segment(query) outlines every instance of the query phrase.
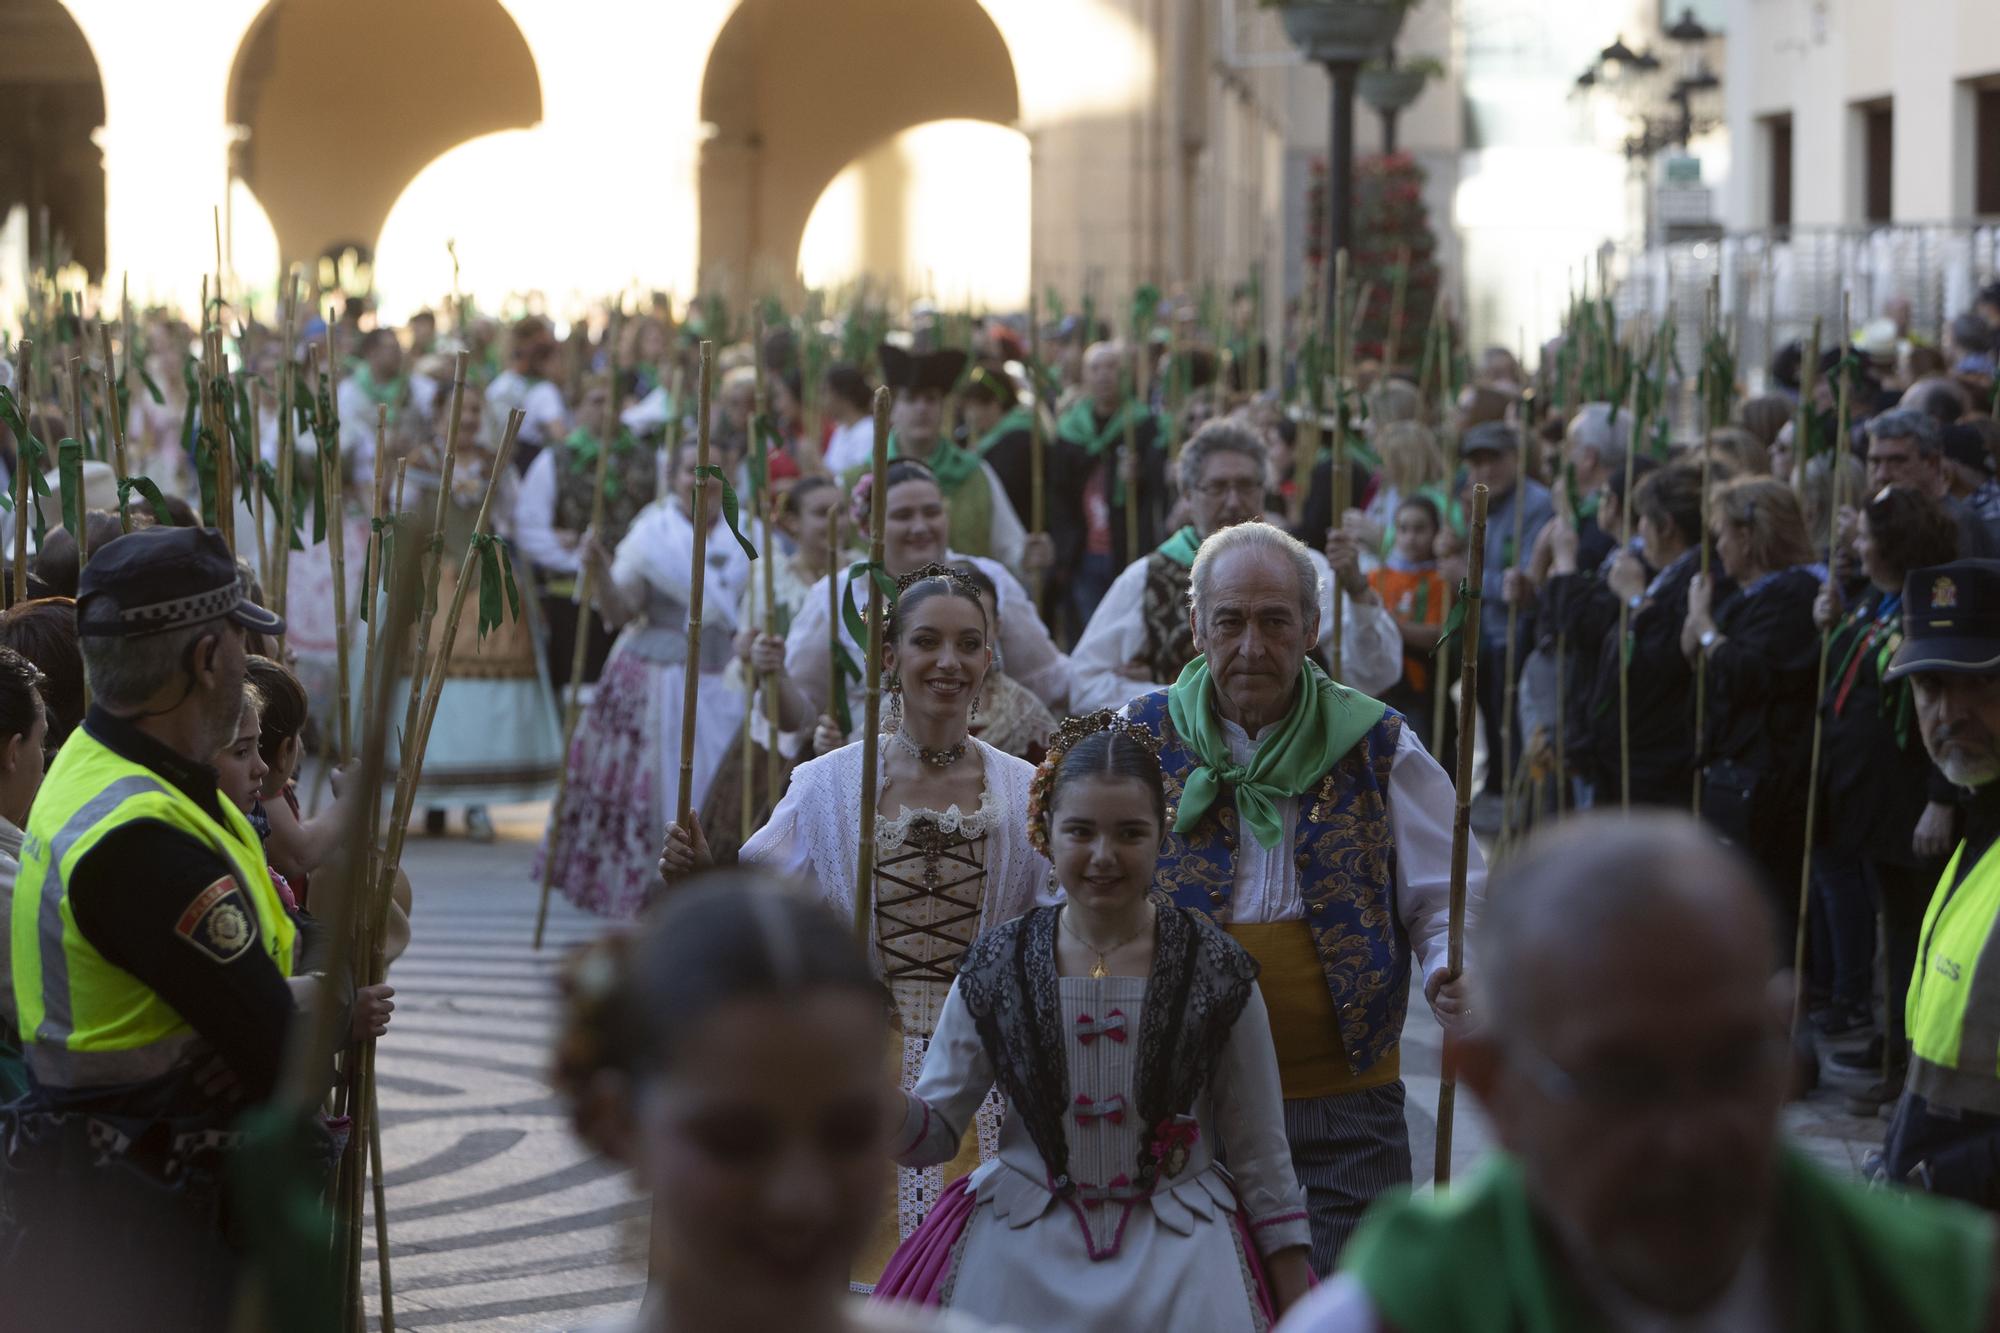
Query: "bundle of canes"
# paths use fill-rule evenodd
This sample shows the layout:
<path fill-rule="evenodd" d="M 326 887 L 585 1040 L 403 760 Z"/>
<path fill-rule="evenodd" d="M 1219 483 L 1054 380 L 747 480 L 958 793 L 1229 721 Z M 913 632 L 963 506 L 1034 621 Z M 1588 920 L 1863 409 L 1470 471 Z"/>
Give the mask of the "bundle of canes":
<path fill-rule="evenodd" d="M 1504 795 L 1500 845 L 1508 845 L 1516 834 L 1515 820 L 1517 813 L 1515 771 L 1514 767 L 1517 675 L 1520 605 L 1512 597 L 1507 602 L 1501 699 L 1501 759 L 1504 787 Z M 1525 490 L 1528 480 L 1528 460 L 1533 441 L 1533 389 L 1524 390 L 1519 402 L 1519 437 L 1515 480 L 1511 497 L 1513 526 L 1509 562 L 1516 566 L 1522 565 L 1522 547 L 1525 536 Z"/>
<path fill-rule="evenodd" d="M 1810 763 L 1807 775 L 1808 781 L 1794 951 L 1794 979 L 1791 1029 L 1794 1042 L 1798 1041 L 1806 1005 L 1805 955 L 1810 897 L 1812 860 L 1825 710 L 1816 704 L 1825 697 L 1834 623 L 1833 619 L 1821 630 Z M 1843 292 L 1842 329 L 1842 356 L 1837 365 L 1835 444 L 1830 458 L 1831 492 L 1827 507 L 1827 567 L 1829 583 L 1837 589 L 1838 568 L 1839 512 L 1842 500 L 1840 466 L 1849 428 L 1851 373 L 1849 363 L 1852 324 L 1847 295 Z"/>
<path fill-rule="evenodd" d="M 869 564 L 866 573 L 870 585 L 866 617 L 867 639 L 863 671 L 865 681 L 858 864 L 853 893 L 853 922 L 857 939 L 867 948 L 871 933 L 872 893 L 875 862 L 879 759 L 880 702 L 885 610 L 881 576 L 885 553 L 886 497 L 890 401 L 887 388 L 877 387 L 874 403 L 874 443 L 871 468 Z"/>
<path fill-rule="evenodd" d="M 1337 394 L 1330 471 L 1331 523 L 1336 530 L 1344 529 L 1346 511 L 1352 497 L 1347 463 L 1345 418 L 1339 407 L 1345 393 L 1350 339 L 1346 311 L 1349 259 L 1347 250 L 1343 248 L 1336 254 L 1335 310 L 1332 323 L 1333 351 L 1333 372 Z M 1344 587 L 1336 576 L 1332 589 L 1332 618 L 1329 659 L 1334 680 L 1344 680 Z M 1302 495 L 1301 507 L 1307 502 Z"/>
<path fill-rule="evenodd" d="M 568 786 L 571 749 L 581 714 L 582 679 L 586 666 L 594 591 L 594 563 L 584 560 L 577 579 L 577 631 L 572 651 L 563 722 L 561 753 L 563 761 L 559 768 L 542 858 L 543 864 L 532 947 L 537 951 L 542 947 L 555 867 L 556 849 Z M 698 412 L 702 454 L 706 456 L 713 368 L 712 342 L 701 343 L 701 365 Z M 590 525 L 593 535 L 602 532 L 606 502 L 607 470 L 612 450 L 607 442 L 599 451 L 594 474 Z M 694 677 L 696 658 L 689 656 L 689 676 Z M 693 574 L 698 586 L 702 568 L 698 560 Z M 702 479 L 696 476 L 696 497 L 700 499 Z M 697 521 L 697 552 L 701 538 Z"/>
<path fill-rule="evenodd" d="M 132 531 L 130 508 L 125 496 L 124 485 L 130 476 L 127 452 L 126 419 L 120 404 L 119 387 L 109 328 L 100 320 L 98 324 L 99 341 L 105 368 L 103 384 L 115 479 L 119 485 L 119 515 L 122 534 Z M 282 615 L 282 606 L 275 609 Z"/>
<path fill-rule="evenodd" d="M 711 434 L 709 413 L 713 371 L 713 342 L 701 342 L 701 377 L 697 442 L 697 463 L 692 494 L 693 528 L 687 632 L 687 650 L 681 723 L 676 820 L 683 829 L 692 828 L 695 737 L 699 708 L 701 638 L 705 591 L 706 543 L 708 528 L 706 490 L 709 483 Z"/>
<path fill-rule="evenodd" d="M 1478 655 L 1472 651 L 1461 651 L 1458 751 L 1455 778 L 1456 793 L 1449 892 L 1446 983 L 1462 975 L 1469 855 L 1471 836 L 1470 821 Z M 1473 487 L 1469 530 L 1468 571 L 1465 588 L 1467 613 L 1463 622 L 1465 633 L 1476 634 L 1480 610 L 1484 541 L 1488 503 L 1488 489 L 1482 485 Z M 1441 1186 L 1450 1180 L 1455 1078 L 1448 1060 L 1442 1070 L 1436 1125 L 1435 1181 Z"/>
<path fill-rule="evenodd" d="M 767 677 L 761 684 L 761 698 L 767 721 L 766 801 L 775 806 L 783 778 L 783 760 L 778 742 L 780 701 L 777 680 Z M 756 337 L 754 430 L 769 430 L 769 400 L 765 384 L 764 326 L 761 314 L 756 321 Z M 767 558 L 760 562 L 763 621 L 762 632 L 775 638 L 779 629 L 775 584 L 775 560 Z M 770 535 L 775 530 L 776 502 L 769 481 L 769 462 L 767 454 L 763 475 L 751 477 L 754 491 L 760 497 L 766 535 L 765 546 L 771 546 Z M 746 793 L 752 788 L 752 775 L 746 767 L 744 786 Z"/>

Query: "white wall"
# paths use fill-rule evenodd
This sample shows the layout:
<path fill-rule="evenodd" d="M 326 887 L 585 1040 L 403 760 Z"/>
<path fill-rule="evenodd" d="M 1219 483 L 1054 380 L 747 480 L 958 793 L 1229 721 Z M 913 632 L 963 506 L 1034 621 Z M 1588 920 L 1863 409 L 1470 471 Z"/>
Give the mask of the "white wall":
<path fill-rule="evenodd" d="M 2000 11 L 1988 0 L 1731 0 L 1725 98 L 1738 158 L 1748 169 L 1735 172 L 1724 200 L 1726 224 L 1734 231 L 1768 225 L 1769 150 L 1762 120 L 1789 111 L 1794 127 L 1793 223 L 1801 227 L 1860 222 L 1862 147 L 1854 104 L 1883 96 L 1894 100 L 1893 219 L 1898 222 L 1936 222 L 1963 218 L 1970 204 L 1970 132 L 1962 80 L 2000 73 Z"/>

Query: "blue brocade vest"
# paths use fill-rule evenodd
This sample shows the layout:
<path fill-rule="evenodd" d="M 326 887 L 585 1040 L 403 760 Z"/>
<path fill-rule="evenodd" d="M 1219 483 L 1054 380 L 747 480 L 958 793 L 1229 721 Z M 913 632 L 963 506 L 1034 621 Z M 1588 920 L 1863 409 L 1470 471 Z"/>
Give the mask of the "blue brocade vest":
<path fill-rule="evenodd" d="M 1410 945 L 1395 902 L 1396 851 L 1387 803 L 1389 777 L 1404 719 L 1392 708 L 1320 781 L 1299 797 L 1293 853 L 1308 926 L 1316 947 L 1339 1023 L 1350 1072 L 1358 1076 L 1398 1049 L 1407 1007 L 1410 978 Z M 1241 827 L 1232 797 L 1217 801 L 1189 834 L 1168 833 L 1154 882 L 1178 904 L 1226 922 L 1234 890 L 1234 859 Z M 1171 722 L 1165 688 L 1133 700 L 1128 716 L 1163 739 L 1159 756 L 1170 810 L 1178 805 L 1186 778 L 1200 763 Z"/>

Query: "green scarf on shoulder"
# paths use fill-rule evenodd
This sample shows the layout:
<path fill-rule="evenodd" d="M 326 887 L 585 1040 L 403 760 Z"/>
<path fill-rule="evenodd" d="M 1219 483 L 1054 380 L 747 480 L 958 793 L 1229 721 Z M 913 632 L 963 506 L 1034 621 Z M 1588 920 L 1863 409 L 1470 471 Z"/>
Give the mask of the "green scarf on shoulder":
<path fill-rule="evenodd" d="M 1002 439 L 1015 432 L 1026 432 L 1032 429 L 1032 413 L 1024 406 L 1017 406 L 1001 418 L 997 424 L 972 444 L 970 452 L 981 459 Z"/>
<path fill-rule="evenodd" d="M 1860 1333 L 1891 1328 L 1917 1333 L 1973 1333 L 1984 1326 L 1993 1275 L 1994 1236 L 1991 1219 L 1967 1207 L 1897 1191 L 1877 1192 L 1838 1179 L 1788 1147 L 1781 1153 L 1775 1228 L 1784 1253 L 1780 1272 L 1790 1280 L 1788 1326 L 1817 1333 Z M 1535 1215 L 1518 1161 L 1496 1153 L 1472 1175 L 1436 1197 L 1383 1199 L 1342 1253 L 1341 1268 L 1360 1282 L 1380 1317 L 1405 1333 L 1588 1333 L 1597 1323 L 1556 1261 L 1546 1226 Z"/>
<path fill-rule="evenodd" d="M 1283 821 L 1275 802 L 1302 794 L 1322 778 L 1385 714 L 1385 704 L 1337 683 L 1309 658 L 1304 665 L 1293 706 L 1277 728 L 1260 742 L 1252 763 L 1240 767 L 1232 761 L 1224 728 L 1213 704 L 1213 686 L 1204 657 L 1196 656 L 1169 690 L 1169 716 L 1175 728 L 1201 762 L 1187 777 L 1173 828 L 1176 833 L 1190 833 L 1227 786 L 1233 787 L 1238 814 L 1263 848 L 1274 848 L 1283 836 Z"/>
<path fill-rule="evenodd" d="M 928 456 L 915 460 L 922 462 L 932 471 L 945 497 L 949 500 L 964 482 L 981 471 L 983 464 L 980 456 L 941 436 Z M 893 460 L 906 457 L 893 431 L 889 441 L 889 458 Z"/>
<path fill-rule="evenodd" d="M 601 443 L 595 436 L 578 426 L 566 440 L 569 470 L 574 473 L 594 472 Z M 621 430 L 611 445 L 614 459 L 629 454 L 636 444 L 630 432 Z M 605 476 L 605 493 L 607 498 L 616 499 L 620 492 L 619 468 L 608 466 Z"/>
<path fill-rule="evenodd" d="M 1129 398 L 1107 424 L 1099 429 L 1090 398 L 1081 398 L 1064 412 L 1058 422 L 1058 437 L 1081 447 L 1094 459 L 1123 439 L 1128 418 L 1136 430 L 1152 412 L 1145 405 Z"/>
<path fill-rule="evenodd" d="M 1191 569 L 1202 540 L 1191 525 L 1178 530 L 1157 548 L 1158 553 L 1186 569 Z"/>
<path fill-rule="evenodd" d="M 351 377 L 372 403 L 390 408 L 393 417 L 403 395 L 407 382 L 406 377 L 398 376 L 385 383 L 376 383 L 366 362 L 360 362 L 354 368 Z"/>

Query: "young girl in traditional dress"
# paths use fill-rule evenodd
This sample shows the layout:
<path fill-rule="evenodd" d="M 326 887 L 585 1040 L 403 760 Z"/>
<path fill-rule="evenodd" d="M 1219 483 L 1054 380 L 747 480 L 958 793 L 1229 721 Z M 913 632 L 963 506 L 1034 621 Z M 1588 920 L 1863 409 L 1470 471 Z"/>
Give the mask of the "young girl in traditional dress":
<path fill-rule="evenodd" d="M 954 1153 L 960 1131 L 997 1083 L 1008 1099 L 998 1156 L 952 1187 L 886 1270 L 876 1297 L 939 1305 L 1042 1329 L 1208 1333 L 1265 1329 L 1309 1286 L 1307 1215 L 1284 1132 L 1278 1069 L 1254 959 L 1207 918 L 1150 893 L 1167 820 L 1154 739 L 1107 711 L 1064 723 L 1037 777 L 1027 819 L 1068 897 L 984 934 L 964 956 L 897 1135 L 898 1162 L 913 1168 Z"/>
<path fill-rule="evenodd" d="M 664 831 L 678 810 L 679 771 L 693 555 L 696 463 L 693 442 L 683 442 L 672 461 L 671 494 L 641 510 L 606 569 L 594 577 L 608 621 L 623 625 L 571 746 L 565 795 L 543 854 L 555 857 L 552 883 L 581 908 L 615 918 L 633 917 L 648 896 Z M 724 755 L 737 740 L 744 700 L 723 679 L 733 653 L 734 611 L 753 566 L 722 519 L 719 486 L 704 485 L 707 532 L 699 671 L 702 676 L 692 775 L 692 801 L 697 810 Z"/>
<path fill-rule="evenodd" d="M 1029 842 L 1021 817 L 1034 769 L 968 735 L 968 716 L 991 666 L 990 636 L 977 588 L 955 570 L 925 565 L 903 581 L 889 622 L 883 669 L 887 688 L 901 700 L 899 725 L 880 739 L 874 882 L 863 889 L 872 905 L 871 953 L 895 1000 L 903 1040 L 903 1085 L 913 1086 L 960 959 L 975 936 L 1026 911 L 1049 882 L 1049 863 Z M 801 765 L 769 821 L 742 849 L 741 859 L 808 880 L 821 900 L 848 919 L 854 915 L 863 747 L 857 742 Z M 998 1103 L 990 1100 L 980 1111 L 973 1141 L 901 1176 L 897 1228 L 868 1253 L 856 1276 L 870 1282 L 899 1239 L 915 1228 L 946 1182 L 992 1152 L 999 1126 Z M 708 858 L 706 846 L 674 826 L 659 865 L 670 882 Z"/>

